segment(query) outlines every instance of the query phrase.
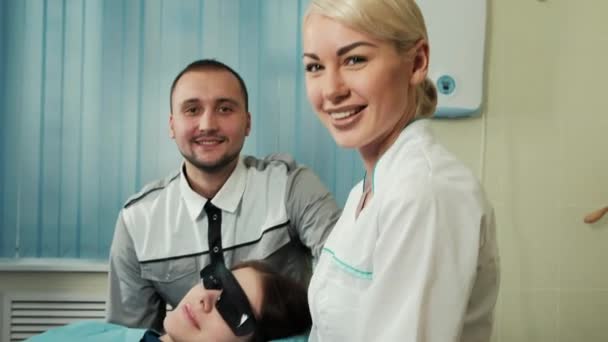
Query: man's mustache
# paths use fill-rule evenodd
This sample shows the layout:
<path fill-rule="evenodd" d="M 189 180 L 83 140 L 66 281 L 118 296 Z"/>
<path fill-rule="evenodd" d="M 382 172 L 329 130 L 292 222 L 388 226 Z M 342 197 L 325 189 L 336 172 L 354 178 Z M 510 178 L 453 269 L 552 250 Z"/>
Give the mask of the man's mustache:
<path fill-rule="evenodd" d="M 220 140 L 222 141 L 226 139 L 226 137 L 222 135 L 215 133 L 202 133 L 204 134 L 199 134 L 195 136 L 191 139 L 192 141 L 207 140 L 212 139 L 216 140 Z"/>

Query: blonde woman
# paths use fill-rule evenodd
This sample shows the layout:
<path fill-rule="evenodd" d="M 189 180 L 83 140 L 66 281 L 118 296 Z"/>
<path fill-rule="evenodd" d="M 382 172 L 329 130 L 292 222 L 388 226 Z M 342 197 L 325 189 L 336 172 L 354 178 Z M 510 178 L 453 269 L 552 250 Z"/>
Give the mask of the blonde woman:
<path fill-rule="evenodd" d="M 309 300 L 313 322 L 310 341 L 489 341 L 498 289 L 498 259 L 493 211 L 474 175 L 432 136 L 424 119 L 434 113 L 437 98 L 434 86 L 428 78 L 429 46 L 424 20 L 414 0 L 311 0 L 303 28 L 303 60 L 308 98 L 321 121 L 341 147 L 358 149 L 366 170 L 365 178 L 352 189 L 341 217 L 326 242 L 309 289 Z"/>

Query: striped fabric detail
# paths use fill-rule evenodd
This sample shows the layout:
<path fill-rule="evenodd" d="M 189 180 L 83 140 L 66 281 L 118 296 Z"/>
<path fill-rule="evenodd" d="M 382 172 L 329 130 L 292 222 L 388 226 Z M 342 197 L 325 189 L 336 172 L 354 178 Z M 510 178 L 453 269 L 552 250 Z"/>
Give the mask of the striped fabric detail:
<path fill-rule="evenodd" d="M 361 278 L 371 280 L 372 278 L 373 272 L 366 271 L 360 270 L 350 265 L 338 258 L 335 254 L 335 252 L 328 248 L 324 247 L 322 251 L 329 254 L 332 258 L 335 263 L 341 268 L 352 275 Z"/>

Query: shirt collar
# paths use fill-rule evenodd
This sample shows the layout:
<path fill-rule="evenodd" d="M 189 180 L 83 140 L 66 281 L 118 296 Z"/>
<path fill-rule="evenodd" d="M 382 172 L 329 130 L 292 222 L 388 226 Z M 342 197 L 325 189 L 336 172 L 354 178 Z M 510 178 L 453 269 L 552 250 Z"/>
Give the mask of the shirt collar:
<path fill-rule="evenodd" d="M 207 199 L 194 191 L 190 186 L 187 180 L 185 172 L 185 164 L 182 165 L 180 172 L 180 190 L 187 209 L 190 216 L 193 221 L 197 220 L 202 210 L 204 205 L 207 201 Z"/>
<path fill-rule="evenodd" d="M 224 211 L 234 213 L 236 210 L 244 192 L 246 180 L 246 170 L 243 162 L 240 158 L 233 172 L 212 200 L 212 204 Z M 190 217 L 194 221 L 198 219 L 201 214 L 204 206 L 208 199 L 195 192 L 188 183 L 184 170 L 186 165 L 183 163 L 180 171 L 180 190 Z"/>
<path fill-rule="evenodd" d="M 228 179 L 213 198 L 212 200 L 212 204 L 226 212 L 234 213 L 236 210 L 244 193 L 246 182 L 246 169 L 243 161 L 240 158 L 234 170 Z"/>

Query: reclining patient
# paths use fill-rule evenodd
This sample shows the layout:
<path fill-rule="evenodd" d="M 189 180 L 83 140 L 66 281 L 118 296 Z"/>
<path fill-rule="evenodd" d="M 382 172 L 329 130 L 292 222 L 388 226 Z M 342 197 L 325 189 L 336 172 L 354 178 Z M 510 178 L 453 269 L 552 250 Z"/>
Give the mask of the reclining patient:
<path fill-rule="evenodd" d="M 306 333 L 312 324 L 308 306 L 306 289 L 298 283 L 269 269 L 264 263 L 257 261 L 249 261 L 237 265 L 230 271 L 222 264 L 213 264 L 206 266 L 200 273 L 202 282 L 194 286 L 180 302 L 176 308 L 168 313 L 163 323 L 165 334 L 161 335 L 151 330 L 133 329 L 107 323 L 94 321 L 81 322 L 50 330 L 27 341 L 34 342 L 104 341 L 141 342 L 203 342 L 272 341 Z"/>

